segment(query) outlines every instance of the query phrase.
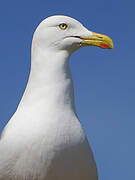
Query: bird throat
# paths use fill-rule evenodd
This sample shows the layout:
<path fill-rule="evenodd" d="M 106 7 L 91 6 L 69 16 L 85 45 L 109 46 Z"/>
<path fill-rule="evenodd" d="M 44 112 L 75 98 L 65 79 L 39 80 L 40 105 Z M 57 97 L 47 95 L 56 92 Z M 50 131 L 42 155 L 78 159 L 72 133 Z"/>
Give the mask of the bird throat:
<path fill-rule="evenodd" d="M 28 107 L 32 104 L 35 109 L 43 109 L 43 108 L 47 111 L 52 110 L 54 106 L 55 108 L 56 106 L 59 110 L 65 108 L 66 108 L 72 111 L 74 110 L 75 112 L 74 99 L 73 84 L 71 75 L 68 62 L 69 60 L 69 56 L 68 52 L 64 51 L 58 52 L 53 52 L 48 50 L 42 51 L 41 49 L 37 48 L 32 51 L 31 68 L 30 74 L 27 86 L 20 104 L 20 106 Z"/>

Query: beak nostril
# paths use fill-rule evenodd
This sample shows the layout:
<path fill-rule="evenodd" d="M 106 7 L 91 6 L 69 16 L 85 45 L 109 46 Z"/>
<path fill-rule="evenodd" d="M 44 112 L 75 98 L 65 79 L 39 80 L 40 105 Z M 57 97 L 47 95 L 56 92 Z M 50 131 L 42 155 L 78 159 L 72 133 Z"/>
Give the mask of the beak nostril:
<path fill-rule="evenodd" d="M 99 36 L 100 39 L 103 39 L 103 37 Z"/>

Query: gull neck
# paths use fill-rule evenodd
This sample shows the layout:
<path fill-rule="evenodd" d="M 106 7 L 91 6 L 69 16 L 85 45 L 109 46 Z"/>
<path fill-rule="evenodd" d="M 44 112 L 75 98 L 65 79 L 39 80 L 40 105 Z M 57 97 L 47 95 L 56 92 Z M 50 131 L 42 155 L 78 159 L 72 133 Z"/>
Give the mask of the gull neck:
<path fill-rule="evenodd" d="M 38 108 L 42 108 L 53 109 L 53 107 L 56 107 L 60 109 L 66 108 L 70 110 L 75 112 L 74 97 L 73 84 L 68 62 L 69 60 L 70 54 L 66 51 L 54 51 L 47 49 L 44 50 L 40 48 L 34 46 L 32 47 L 31 62 L 31 69 L 29 78 L 27 86 L 20 104 L 20 106 L 24 106 L 27 107 L 31 106 L 31 105 L 36 107 L 38 104 Z"/>

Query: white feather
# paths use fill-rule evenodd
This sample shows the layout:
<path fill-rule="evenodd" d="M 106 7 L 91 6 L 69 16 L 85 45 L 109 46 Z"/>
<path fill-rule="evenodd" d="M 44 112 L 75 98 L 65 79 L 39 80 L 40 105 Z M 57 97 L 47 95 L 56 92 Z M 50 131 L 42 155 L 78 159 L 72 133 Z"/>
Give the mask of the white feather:
<path fill-rule="evenodd" d="M 22 99 L 17 110 L 6 126 L 1 136 L 0 143 L 0 180 L 97 180 L 97 171 L 94 158 L 80 123 L 76 115 L 73 91 L 73 84 L 68 62 L 69 58 L 73 51 L 79 48 L 81 40 L 77 38 L 73 38 L 72 36 L 88 35 L 89 31 L 77 21 L 69 17 L 63 16 L 52 16 L 43 21 L 39 26 L 36 31 L 33 38 L 32 47 L 31 71 L 28 83 Z M 62 30 L 58 27 L 60 23 L 66 23 L 68 26 L 67 30 Z"/>

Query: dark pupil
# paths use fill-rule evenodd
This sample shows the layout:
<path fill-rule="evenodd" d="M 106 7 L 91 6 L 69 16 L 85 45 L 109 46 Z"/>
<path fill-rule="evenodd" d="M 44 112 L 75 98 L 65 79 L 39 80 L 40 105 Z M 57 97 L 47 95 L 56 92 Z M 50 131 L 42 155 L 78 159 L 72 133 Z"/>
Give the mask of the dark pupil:
<path fill-rule="evenodd" d="M 63 29 L 65 26 L 65 24 L 62 24 Z"/>

